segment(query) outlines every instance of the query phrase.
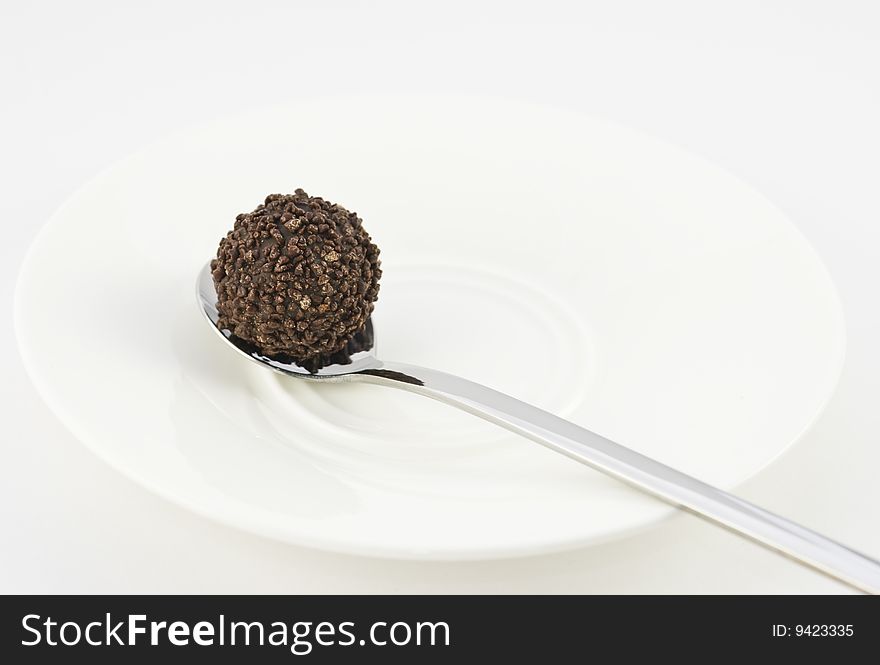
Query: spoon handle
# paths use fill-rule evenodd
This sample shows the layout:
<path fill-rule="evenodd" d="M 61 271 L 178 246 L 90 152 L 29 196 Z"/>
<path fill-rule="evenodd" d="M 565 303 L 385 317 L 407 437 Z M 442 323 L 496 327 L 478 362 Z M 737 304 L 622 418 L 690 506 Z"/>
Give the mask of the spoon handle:
<path fill-rule="evenodd" d="M 667 501 L 737 532 L 866 592 L 880 594 L 880 563 L 815 532 L 683 473 L 548 412 L 489 388 L 459 377 L 429 369 L 383 361 L 377 367 L 353 373 L 350 378 L 412 391 L 454 406 L 492 422 Z"/>

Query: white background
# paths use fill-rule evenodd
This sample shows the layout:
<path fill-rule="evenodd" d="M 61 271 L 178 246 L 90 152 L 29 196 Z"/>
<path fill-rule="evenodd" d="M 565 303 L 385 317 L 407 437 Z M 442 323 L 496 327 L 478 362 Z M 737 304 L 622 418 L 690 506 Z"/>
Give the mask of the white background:
<path fill-rule="evenodd" d="M 737 490 L 740 495 L 872 554 L 880 556 L 880 306 L 880 156 L 880 5 L 874 2 L 546 2 L 521 3 L 259 2 L 1 2 L 0 7 L 0 260 L 2 429 L 0 433 L 0 592 L 275 592 L 848 593 L 848 588 L 684 514 L 638 536 L 579 551 L 510 561 L 448 564 L 382 561 L 322 553 L 271 542 L 204 521 L 150 494 L 109 469 L 69 435 L 37 397 L 23 370 L 12 331 L 12 295 L 21 258 L 37 230 L 66 197 L 101 169 L 171 130 L 235 110 L 310 96 L 372 90 L 425 90 L 467 92 L 539 101 L 608 117 L 672 141 L 713 160 L 757 187 L 789 214 L 827 264 L 842 296 L 848 328 L 847 362 L 836 395 L 814 428 L 772 466 Z"/>

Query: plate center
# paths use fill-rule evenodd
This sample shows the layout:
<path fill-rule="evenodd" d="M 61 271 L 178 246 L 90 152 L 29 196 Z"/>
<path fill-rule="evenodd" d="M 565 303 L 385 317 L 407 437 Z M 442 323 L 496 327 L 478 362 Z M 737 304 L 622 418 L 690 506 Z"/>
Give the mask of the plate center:
<path fill-rule="evenodd" d="M 375 317 L 378 357 L 436 368 L 475 380 L 564 416 L 579 406 L 591 374 L 591 340 L 586 328 L 572 310 L 557 302 L 544 288 L 495 271 L 454 266 L 384 266 L 382 289 Z M 489 447 L 510 435 L 495 426 L 453 408 L 413 394 L 368 385 L 307 383 L 264 372 L 256 389 L 270 406 L 266 416 L 276 422 L 276 431 L 290 432 L 297 445 L 303 445 L 302 428 L 321 435 L 323 445 L 350 446 L 377 452 L 380 447 L 397 458 L 413 456 L 412 443 L 419 442 L 418 457 L 476 451 L 475 442 Z"/>

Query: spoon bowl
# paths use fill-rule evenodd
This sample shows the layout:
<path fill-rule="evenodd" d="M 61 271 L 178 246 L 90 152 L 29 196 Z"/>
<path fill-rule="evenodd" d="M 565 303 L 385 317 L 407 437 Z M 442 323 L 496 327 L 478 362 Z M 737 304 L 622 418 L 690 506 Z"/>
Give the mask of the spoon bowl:
<path fill-rule="evenodd" d="M 253 344 L 236 336 L 228 329 L 222 329 L 218 326 L 219 314 L 217 307 L 218 300 L 209 263 L 200 270 L 196 286 L 197 298 L 201 311 L 210 323 L 213 330 L 232 346 L 236 351 L 253 361 L 280 373 L 302 379 L 326 381 L 344 381 L 346 377 L 362 370 L 378 369 L 381 365 L 376 356 L 375 330 L 372 319 L 368 319 L 362 332 L 358 333 L 355 339 L 356 344 L 350 345 L 353 352 L 338 353 L 332 355 L 323 363 L 306 366 L 289 357 L 265 355 Z"/>

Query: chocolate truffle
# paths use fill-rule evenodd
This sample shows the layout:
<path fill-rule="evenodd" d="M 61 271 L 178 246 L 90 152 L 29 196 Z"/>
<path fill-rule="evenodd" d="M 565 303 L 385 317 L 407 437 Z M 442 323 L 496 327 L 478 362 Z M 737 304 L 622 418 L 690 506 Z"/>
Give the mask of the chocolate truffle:
<path fill-rule="evenodd" d="M 292 195 L 272 194 L 252 212 L 238 215 L 233 228 L 220 243 L 216 258 L 210 264 L 218 298 L 219 327 L 252 344 L 264 355 L 285 357 L 306 364 L 344 349 L 357 334 L 363 332 L 378 295 L 380 274 L 379 251 L 363 227 L 361 218 L 341 206 L 297 189 Z"/>

